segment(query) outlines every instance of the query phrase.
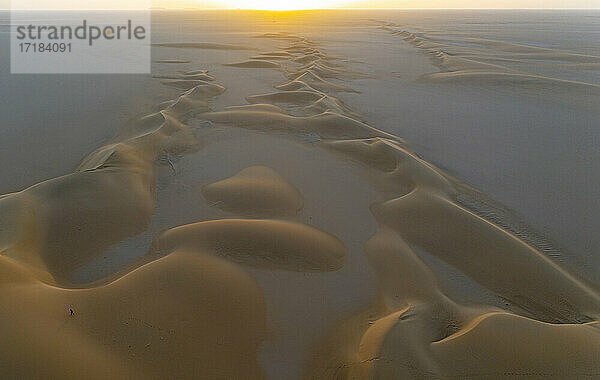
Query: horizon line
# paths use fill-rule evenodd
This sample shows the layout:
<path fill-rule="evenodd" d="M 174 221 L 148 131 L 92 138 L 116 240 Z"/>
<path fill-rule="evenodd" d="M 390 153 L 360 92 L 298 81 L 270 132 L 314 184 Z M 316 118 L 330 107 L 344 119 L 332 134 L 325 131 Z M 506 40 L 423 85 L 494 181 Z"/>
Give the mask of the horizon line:
<path fill-rule="evenodd" d="M 245 8 L 235 7 L 237 8 L 197 7 L 185 7 L 177 8 L 155 7 L 149 8 L 131 8 L 109 9 L 89 8 L 91 9 L 49 9 L 45 8 L 35 9 L 24 9 L 0 8 L 0 11 L 135 11 L 158 11 L 163 10 L 167 11 L 172 10 L 204 10 L 208 11 L 225 10 L 248 10 L 270 12 L 295 12 L 306 11 L 329 10 L 600 10 L 600 7 L 596 8 L 457 8 L 452 7 L 448 8 L 427 8 L 405 7 L 400 8 L 380 7 L 346 7 L 324 8 L 317 8 L 297 9 L 285 10 Z"/>

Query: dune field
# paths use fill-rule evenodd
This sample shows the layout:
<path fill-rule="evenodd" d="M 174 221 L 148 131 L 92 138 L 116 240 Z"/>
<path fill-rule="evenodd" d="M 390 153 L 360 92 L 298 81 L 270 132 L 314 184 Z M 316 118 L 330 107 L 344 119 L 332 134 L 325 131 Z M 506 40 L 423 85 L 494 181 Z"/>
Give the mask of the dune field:
<path fill-rule="evenodd" d="M 544 25 L 557 14 L 485 13 L 441 13 L 437 11 L 330 11 L 291 12 L 203 11 L 153 13 L 152 75 L 96 76 L 13 76 L 1 69 L 4 136 L 0 142 L 0 171 L 5 179 L 0 200 L 0 378 L 136 379 L 329 379 L 600 378 L 600 268 L 598 230 L 600 79 L 600 38 L 587 44 L 561 29 L 542 37 L 526 29 L 503 28 L 502 21 L 528 19 Z M 600 25 L 600 12 L 587 19 L 575 12 L 559 27 L 586 33 Z M 7 28 L 2 28 L 0 43 L 6 44 Z M 47 95 L 61 90 L 59 101 Z"/>

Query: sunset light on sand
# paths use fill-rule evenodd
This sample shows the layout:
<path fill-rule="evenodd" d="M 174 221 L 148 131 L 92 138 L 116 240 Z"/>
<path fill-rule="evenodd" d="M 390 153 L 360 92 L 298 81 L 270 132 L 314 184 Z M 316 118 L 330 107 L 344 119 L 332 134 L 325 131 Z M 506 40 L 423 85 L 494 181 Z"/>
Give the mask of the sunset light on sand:
<path fill-rule="evenodd" d="M 568 2 L 555 0 L 319 0 L 13 0 L 0 4 L 0 123 L 0 379 L 381 380 L 440 379 L 600 379 L 600 127 L 600 9 L 554 9 Z M 569 7 L 598 7 L 597 1 L 574 0 Z M 442 8 L 536 7 L 541 9 L 446 9 Z"/>

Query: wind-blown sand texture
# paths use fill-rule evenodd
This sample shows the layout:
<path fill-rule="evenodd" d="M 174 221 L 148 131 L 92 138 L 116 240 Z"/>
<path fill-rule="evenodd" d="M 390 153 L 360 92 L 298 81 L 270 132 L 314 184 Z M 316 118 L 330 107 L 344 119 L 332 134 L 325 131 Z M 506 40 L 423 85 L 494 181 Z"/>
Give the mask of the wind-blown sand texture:
<path fill-rule="evenodd" d="M 496 214 L 495 202 L 417 154 L 401 137 L 373 126 L 341 96 L 369 97 L 352 86 L 375 75 L 358 71 L 349 58 L 331 54 L 318 42 L 299 34 L 269 29 L 268 33 L 254 33 L 245 44 L 211 41 L 154 43 L 155 51 L 178 58 L 155 60 L 161 69 L 150 79 L 173 97 L 161 99 L 154 109 L 125 123 L 113 138 L 87 155 L 73 172 L 0 197 L 0 375 L 4 378 L 155 378 L 250 379 L 273 378 L 342 379 L 475 378 L 592 378 L 600 376 L 600 289 L 546 254 L 550 249 L 531 232 Z M 390 32 L 429 54 L 441 72 L 425 74 L 421 82 L 508 86 L 570 94 L 557 100 L 596 105 L 599 86 L 517 71 L 508 62 L 521 59 L 561 60 L 578 65 L 595 65 L 597 58 L 487 40 L 468 40 L 468 46 L 456 46 L 439 36 L 410 32 L 398 24 L 373 21 L 374 27 Z M 228 96 L 237 89 L 224 83 L 228 79 L 205 69 L 181 51 L 208 51 L 225 60 L 214 67 L 249 78 L 234 102 Z M 77 276 L 111 254 L 119 265 L 99 279 L 80 281 Z M 467 303 L 447 284 L 459 276 L 484 296 Z M 268 78 L 281 78 L 263 89 Z M 131 250 L 129 260 L 118 256 Z"/>
<path fill-rule="evenodd" d="M 517 88 L 523 92 L 537 92 L 542 91 L 562 102 L 572 103 L 592 109 L 598 106 L 598 97 L 600 97 L 600 84 L 558 78 L 534 72 L 527 72 L 520 69 L 524 63 L 542 61 L 538 65 L 542 68 L 546 67 L 558 69 L 568 67 L 572 69 L 583 68 L 597 70 L 600 64 L 600 56 L 579 54 L 561 50 L 509 42 L 467 37 L 459 40 L 421 31 L 410 31 L 395 23 L 386 23 L 380 27 L 401 38 L 429 55 L 433 63 L 440 68 L 440 72 L 423 75 L 421 81 L 437 83 L 472 84 L 497 88 L 507 87 Z M 536 65 L 528 65 L 528 69 Z"/>

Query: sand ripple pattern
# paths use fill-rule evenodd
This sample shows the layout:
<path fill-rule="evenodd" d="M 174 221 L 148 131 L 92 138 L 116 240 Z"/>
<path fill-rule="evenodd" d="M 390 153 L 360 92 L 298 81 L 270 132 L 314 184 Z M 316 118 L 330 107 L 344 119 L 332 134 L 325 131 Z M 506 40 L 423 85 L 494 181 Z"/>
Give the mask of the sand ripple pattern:
<path fill-rule="evenodd" d="M 513 42 L 471 37 L 467 36 L 437 33 L 433 31 L 424 31 L 401 25 L 379 21 L 379 28 L 394 35 L 430 56 L 432 62 L 439 68 L 440 72 L 423 75 L 421 81 L 431 83 L 437 83 L 495 88 L 501 88 L 535 96 L 541 92 L 547 97 L 572 106 L 596 112 L 600 107 L 600 84 L 568 79 L 563 72 L 572 73 L 578 70 L 600 71 L 600 57 L 543 47 L 526 45 Z"/>

